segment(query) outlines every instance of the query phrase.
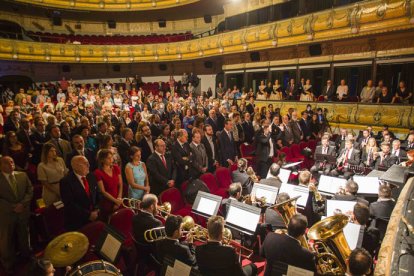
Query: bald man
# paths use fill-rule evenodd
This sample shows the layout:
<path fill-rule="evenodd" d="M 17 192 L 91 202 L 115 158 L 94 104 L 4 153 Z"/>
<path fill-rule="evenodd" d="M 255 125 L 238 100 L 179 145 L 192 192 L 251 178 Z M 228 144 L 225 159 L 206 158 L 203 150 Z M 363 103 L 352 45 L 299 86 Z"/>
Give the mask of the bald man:
<path fill-rule="evenodd" d="M 98 207 L 100 195 L 98 190 L 97 181 L 94 174 L 89 172 L 89 161 L 83 156 L 79 155 L 73 157 L 71 161 L 72 170 L 61 180 L 60 185 L 61 197 L 65 207 L 64 209 L 65 213 L 65 229 L 68 231 L 72 231 L 77 230 L 88 223 L 95 221 L 98 217 L 99 212 Z"/>
<path fill-rule="evenodd" d="M 28 177 L 25 172 L 14 171 L 15 167 L 14 161 L 10 156 L 5 156 L 0 159 L 1 172 L 0 175 L 0 261 L 7 274 L 13 274 L 13 271 L 16 259 L 16 241 L 21 254 L 20 257 L 29 257 L 30 253 L 29 242 L 29 234 L 28 230 L 30 213 L 30 204 L 33 194 L 33 187 Z"/>

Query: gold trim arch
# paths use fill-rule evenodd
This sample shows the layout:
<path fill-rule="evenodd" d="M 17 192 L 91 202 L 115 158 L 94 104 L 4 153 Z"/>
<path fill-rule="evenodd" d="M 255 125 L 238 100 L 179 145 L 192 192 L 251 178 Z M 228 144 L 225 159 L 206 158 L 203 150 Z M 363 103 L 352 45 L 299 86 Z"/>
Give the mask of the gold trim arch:
<path fill-rule="evenodd" d="M 194 3 L 201 0 L 115 0 L 117 1 L 109 0 L 16 0 L 14 1 L 26 4 L 36 5 L 46 7 L 76 10 L 105 11 L 111 12 L 114 11 L 129 11 L 152 10 L 160 9 L 171 8 Z"/>
<path fill-rule="evenodd" d="M 256 26 L 202 38 L 187 41 L 172 43 L 136 45 L 81 45 L 32 42 L 4 39 L 0 39 L 0 59 L 11 60 L 46 62 L 120 63 L 139 62 L 159 62 L 189 60 L 226 54 L 233 54 L 248 51 L 265 49 L 349 38 L 410 29 L 414 29 L 414 1 L 397 0 L 391 1 L 387 4 L 377 0 L 364 2 L 291 19 Z"/>

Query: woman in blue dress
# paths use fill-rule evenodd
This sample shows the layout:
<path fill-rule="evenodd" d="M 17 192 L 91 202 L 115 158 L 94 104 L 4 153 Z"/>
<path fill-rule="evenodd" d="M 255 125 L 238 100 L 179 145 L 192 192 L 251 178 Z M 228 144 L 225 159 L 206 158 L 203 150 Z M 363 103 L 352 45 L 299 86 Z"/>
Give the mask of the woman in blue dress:
<path fill-rule="evenodd" d="M 150 188 L 148 178 L 147 170 L 144 162 L 141 161 L 141 149 L 134 146 L 130 148 L 131 156 L 132 161 L 127 164 L 125 168 L 125 172 L 128 185 L 128 194 L 129 198 L 142 199 L 143 195 L 150 192 Z"/>

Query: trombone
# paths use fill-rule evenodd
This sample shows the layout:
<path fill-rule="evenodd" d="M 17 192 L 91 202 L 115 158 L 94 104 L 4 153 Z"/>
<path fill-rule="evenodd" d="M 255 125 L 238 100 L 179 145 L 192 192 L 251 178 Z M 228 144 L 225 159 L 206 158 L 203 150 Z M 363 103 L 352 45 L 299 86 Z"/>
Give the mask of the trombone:
<path fill-rule="evenodd" d="M 122 198 L 121 201 L 122 201 L 121 205 L 125 208 L 131 209 L 135 211 L 140 209 L 141 200 L 133 198 Z M 161 205 L 157 206 L 157 209 L 160 214 L 160 216 L 166 219 L 171 213 L 172 206 L 171 205 L 169 202 L 165 202 Z"/>

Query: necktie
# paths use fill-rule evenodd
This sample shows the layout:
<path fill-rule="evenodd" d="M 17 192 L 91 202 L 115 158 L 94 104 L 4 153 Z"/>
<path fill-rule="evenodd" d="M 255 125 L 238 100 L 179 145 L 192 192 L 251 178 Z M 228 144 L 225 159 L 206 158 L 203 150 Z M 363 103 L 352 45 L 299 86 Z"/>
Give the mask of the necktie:
<path fill-rule="evenodd" d="M 228 132 L 227 133 L 230 141 L 232 141 L 232 137 L 230 131 Z"/>
<path fill-rule="evenodd" d="M 60 157 L 63 157 L 63 151 L 61 146 L 59 142 L 59 139 L 57 139 L 56 142 L 60 155 Z"/>
<path fill-rule="evenodd" d="M 161 154 L 161 159 L 165 168 L 167 168 L 167 164 L 165 159 L 163 154 L 162 156 Z"/>
<path fill-rule="evenodd" d="M 88 197 L 90 197 L 90 191 L 88 182 L 86 178 L 87 177 L 83 177 L 81 178 L 84 186 L 85 191 Z"/>
<path fill-rule="evenodd" d="M 383 157 L 381 160 L 380 165 L 383 166 L 384 160 L 385 160 L 387 156 L 385 153 Z"/>
<path fill-rule="evenodd" d="M 349 151 L 347 148 L 345 158 L 344 165 L 347 165 L 348 159 Z"/>
<path fill-rule="evenodd" d="M 9 180 L 11 188 L 15 196 L 17 197 L 18 193 L 17 188 L 17 182 L 15 176 L 12 174 L 9 175 Z"/>
<path fill-rule="evenodd" d="M 323 152 L 323 154 L 327 154 L 327 149 L 328 148 L 324 147 Z"/>

